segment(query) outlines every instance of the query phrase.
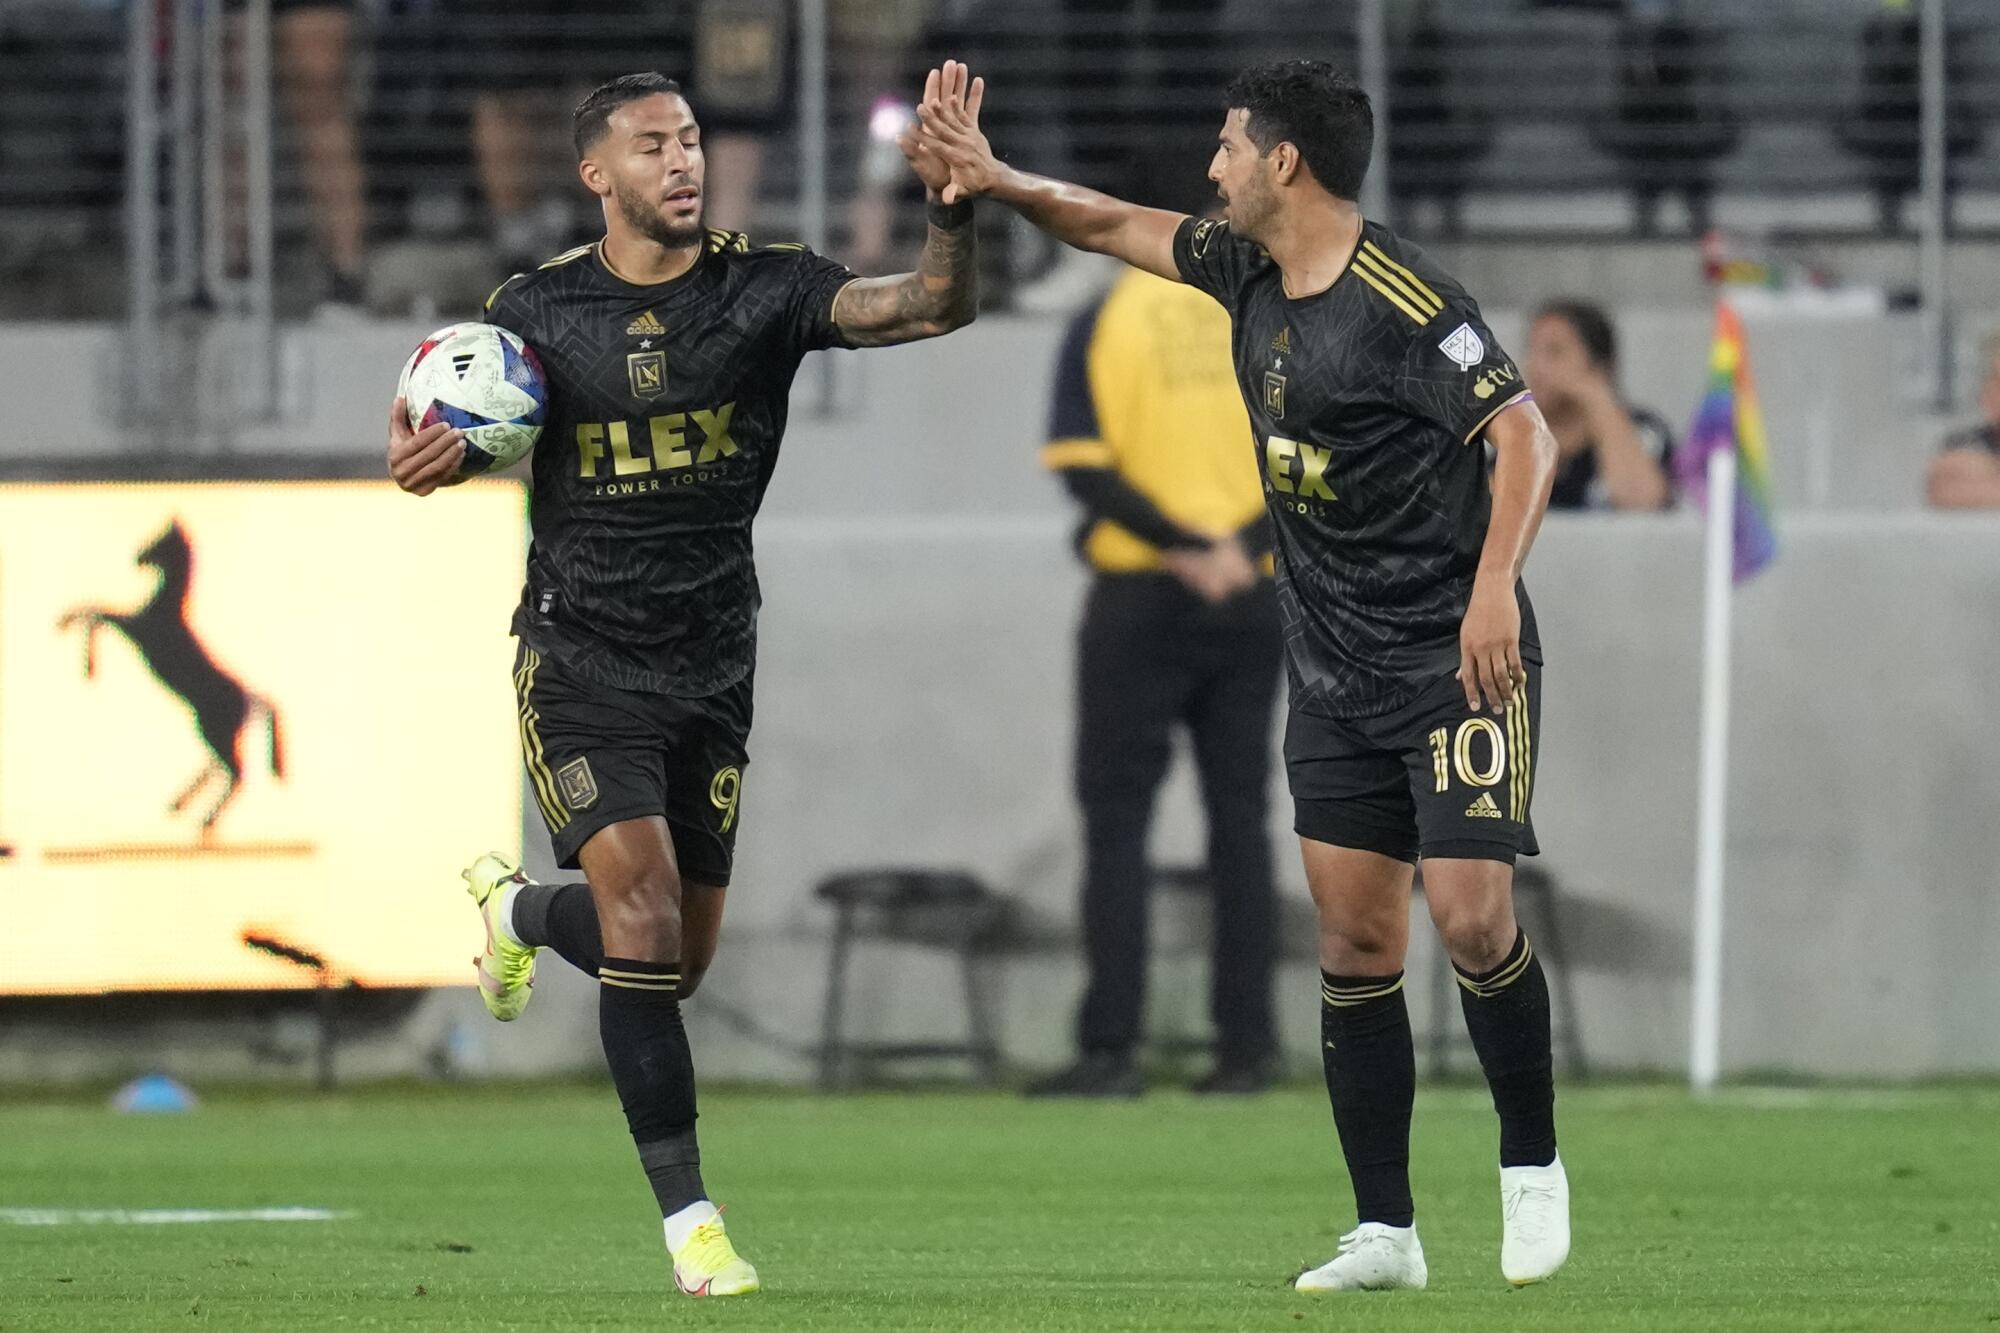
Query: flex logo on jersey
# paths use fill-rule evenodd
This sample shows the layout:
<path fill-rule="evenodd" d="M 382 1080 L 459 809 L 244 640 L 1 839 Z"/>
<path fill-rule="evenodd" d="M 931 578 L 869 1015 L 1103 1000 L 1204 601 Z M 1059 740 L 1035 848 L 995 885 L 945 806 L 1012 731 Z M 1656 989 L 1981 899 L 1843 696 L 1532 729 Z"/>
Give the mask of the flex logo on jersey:
<path fill-rule="evenodd" d="M 1518 370 L 1509 361 L 1484 372 L 1474 381 L 1473 390 L 1475 397 L 1481 400 L 1489 399 L 1502 388 L 1517 381 L 1519 377 Z"/>
<path fill-rule="evenodd" d="M 716 408 L 655 416 L 640 422 L 579 423 L 574 429 L 579 458 L 577 477 L 587 481 L 605 480 L 603 465 L 608 461 L 611 480 L 661 473 L 681 473 L 686 470 L 703 467 L 738 454 L 741 448 L 729 429 L 737 405 L 733 401 Z M 670 479 L 672 484 L 685 484 L 703 477 L 687 476 Z"/>
<path fill-rule="evenodd" d="M 1192 255 L 1198 258 L 1206 256 L 1215 234 L 1223 224 L 1215 219 L 1203 219 L 1196 222 L 1191 232 L 1189 240 L 1189 248 Z"/>
<path fill-rule="evenodd" d="M 1338 498 L 1325 477 L 1332 458 L 1332 450 L 1274 435 L 1268 438 L 1265 448 L 1267 475 L 1272 490 L 1287 495 L 1296 495 L 1302 500 L 1334 501 Z"/>

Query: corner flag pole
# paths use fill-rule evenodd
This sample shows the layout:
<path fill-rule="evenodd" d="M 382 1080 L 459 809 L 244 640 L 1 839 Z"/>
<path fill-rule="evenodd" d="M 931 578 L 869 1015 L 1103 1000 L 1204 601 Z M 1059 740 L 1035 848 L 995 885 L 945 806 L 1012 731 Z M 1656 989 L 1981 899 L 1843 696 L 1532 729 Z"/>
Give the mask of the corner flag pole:
<path fill-rule="evenodd" d="M 1698 1094 L 1712 1090 L 1719 1075 L 1728 738 L 1730 711 L 1730 665 L 1734 563 L 1733 536 L 1736 502 L 1737 461 L 1734 449 L 1716 449 L 1707 458 L 1704 645 L 1700 731 L 1698 841 L 1693 929 L 1690 1084 Z"/>

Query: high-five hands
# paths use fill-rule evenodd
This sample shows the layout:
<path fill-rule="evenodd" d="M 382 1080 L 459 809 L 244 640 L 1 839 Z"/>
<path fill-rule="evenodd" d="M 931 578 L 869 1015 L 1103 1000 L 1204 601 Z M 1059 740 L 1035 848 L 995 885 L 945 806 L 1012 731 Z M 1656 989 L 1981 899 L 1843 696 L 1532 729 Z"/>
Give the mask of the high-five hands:
<path fill-rule="evenodd" d="M 910 131 L 921 149 L 934 156 L 945 167 L 945 183 L 939 191 L 942 202 L 950 205 L 988 192 L 1002 169 L 978 123 L 985 89 L 984 79 L 973 77 L 965 63 L 952 60 L 927 75 L 924 96 L 917 108 L 918 125 Z"/>

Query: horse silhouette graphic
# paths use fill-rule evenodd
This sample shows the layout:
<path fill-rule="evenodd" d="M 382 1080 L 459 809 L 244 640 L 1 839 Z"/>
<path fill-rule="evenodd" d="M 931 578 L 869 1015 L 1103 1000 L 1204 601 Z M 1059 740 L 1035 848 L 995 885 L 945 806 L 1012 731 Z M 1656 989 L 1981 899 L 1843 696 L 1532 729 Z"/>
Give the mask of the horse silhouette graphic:
<path fill-rule="evenodd" d="M 265 729 L 269 770 L 277 779 L 285 776 L 279 715 L 269 700 L 249 690 L 215 661 L 188 623 L 187 610 L 194 564 L 193 550 L 185 529 L 177 520 L 135 557 L 135 564 L 156 568 L 161 580 L 152 598 L 132 613 L 119 613 L 100 606 L 80 606 L 61 616 L 57 629 L 84 628 L 84 675 L 95 677 L 97 631 L 108 626 L 125 634 L 156 679 L 191 708 L 198 733 L 212 756 L 168 808 L 177 816 L 218 776 L 223 787 L 200 821 L 201 839 L 207 842 L 220 816 L 240 789 L 243 774 L 242 741 L 254 722 L 261 718 Z"/>

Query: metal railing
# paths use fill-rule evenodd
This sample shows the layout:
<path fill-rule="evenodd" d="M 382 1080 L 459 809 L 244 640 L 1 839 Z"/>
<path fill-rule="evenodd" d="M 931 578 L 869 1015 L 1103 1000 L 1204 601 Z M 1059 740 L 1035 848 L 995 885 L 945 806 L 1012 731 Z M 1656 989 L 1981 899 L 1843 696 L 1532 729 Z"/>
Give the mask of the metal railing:
<path fill-rule="evenodd" d="M 990 133 L 1009 158 L 1182 206 L 1197 202 L 1224 81 L 1240 64 L 1276 55 L 1319 55 L 1366 73 L 1386 111 L 1380 204 L 1404 229 L 1587 239 L 1697 230 L 1714 214 L 1760 204 L 1762 224 L 1809 232 L 1913 234 L 1926 161 L 1957 199 L 1981 205 L 1947 220 L 1960 231 L 2000 228 L 2000 0 L 1942 0 L 1944 93 L 1925 120 L 1920 33 L 1927 0 L 1892 7 L 1865 0 L 1592 4 L 1520 0 L 939 0 L 588 0 L 564 5 L 434 0 L 359 0 L 346 63 L 372 253 L 406 241 L 494 242 L 494 183 L 476 148 L 481 103 L 517 104 L 551 249 L 595 222 L 563 159 L 566 104 L 576 91 L 635 62 L 664 66 L 761 149 L 753 215 L 726 220 L 849 248 L 866 228 L 871 197 L 908 198 L 901 176 L 868 169 L 883 153 L 869 131 L 883 99 L 911 97 L 926 65 L 947 54 L 964 56 L 990 77 Z M 124 221 L 156 226 L 162 302 L 230 301 L 267 269 L 276 311 L 303 313 L 320 294 L 319 219 L 288 89 L 282 14 L 275 77 L 257 6 L 149 0 L 114 11 L 100 0 L 29 0 L 0 10 L 0 272 L 16 279 L 0 313 L 88 314 L 142 293 L 145 255 Z M 736 55 L 778 61 L 779 82 L 716 78 L 732 19 Z M 774 88 L 768 105 L 721 109 L 730 87 Z M 892 243 L 913 238 L 912 209 L 893 209 Z M 153 138 L 162 145 L 157 160 L 130 151 Z M 766 20 L 774 25 L 763 43 L 743 36 Z M 1603 204 L 1585 225 L 1578 199 Z M 234 138 L 205 131 L 240 119 Z M 241 30 L 241 62 L 223 48 Z M 269 235 L 254 224 L 268 198 Z"/>

